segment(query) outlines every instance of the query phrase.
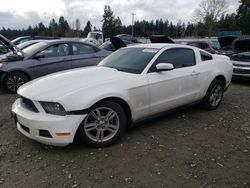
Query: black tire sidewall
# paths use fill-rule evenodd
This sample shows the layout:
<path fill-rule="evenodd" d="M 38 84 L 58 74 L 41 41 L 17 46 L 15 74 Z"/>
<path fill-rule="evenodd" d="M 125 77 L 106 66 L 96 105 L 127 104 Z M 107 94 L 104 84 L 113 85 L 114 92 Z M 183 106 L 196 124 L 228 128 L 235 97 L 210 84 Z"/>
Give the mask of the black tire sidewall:
<path fill-rule="evenodd" d="M 102 101 L 91 107 L 90 112 L 96 108 L 101 107 L 106 107 L 110 108 L 116 112 L 119 118 L 120 124 L 118 131 L 114 137 L 109 140 L 105 142 L 96 142 L 92 140 L 87 136 L 85 131 L 84 128 L 84 124 L 85 118 L 82 122 L 78 129 L 77 134 L 78 140 L 79 140 L 85 145 L 89 147 L 94 147 L 96 148 L 105 147 L 109 146 L 113 144 L 120 138 L 121 138 L 126 129 L 127 119 L 124 109 L 117 103 L 115 101 L 109 100 L 107 101 Z"/>
<path fill-rule="evenodd" d="M 3 84 L 3 86 L 6 92 L 13 94 L 17 93 L 10 90 L 9 89 L 7 85 L 7 83 L 8 79 L 14 76 L 19 77 L 24 81 L 24 84 L 28 82 L 29 80 L 27 76 L 25 74 L 17 72 L 12 72 L 14 73 L 10 73 L 7 75 L 6 76 L 4 79 Z"/>
<path fill-rule="evenodd" d="M 224 86 L 222 82 L 223 81 L 221 81 L 217 79 L 215 79 L 210 85 L 205 96 L 203 100 L 203 104 L 206 109 L 209 110 L 213 110 L 217 109 L 221 102 L 222 102 L 224 94 Z M 217 104 L 219 105 L 213 106 L 210 104 L 210 99 L 211 93 L 213 89 L 217 84 L 221 85 L 222 89 L 222 96 L 220 102 Z"/>

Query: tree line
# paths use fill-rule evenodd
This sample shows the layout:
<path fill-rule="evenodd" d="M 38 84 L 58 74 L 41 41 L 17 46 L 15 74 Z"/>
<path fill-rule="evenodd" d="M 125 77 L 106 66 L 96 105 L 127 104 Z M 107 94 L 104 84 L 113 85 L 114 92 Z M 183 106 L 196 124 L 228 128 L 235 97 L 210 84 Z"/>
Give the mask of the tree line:
<path fill-rule="evenodd" d="M 166 35 L 174 38 L 191 37 L 195 37 L 216 36 L 218 31 L 240 30 L 245 35 L 250 35 L 250 0 L 241 0 L 236 13 L 226 14 L 226 5 L 224 0 L 203 0 L 196 12 L 196 22 L 194 23 L 188 22 L 186 23 L 179 20 L 176 24 L 167 19 L 158 19 L 149 21 L 145 20 L 134 22 L 134 36 L 139 37 L 147 37 L 154 34 L 161 35 Z M 99 31 L 96 27 L 92 25 L 90 21 L 87 22 L 83 30 L 80 27 L 80 20 L 76 19 L 74 25 L 70 26 L 67 20 L 62 15 L 58 20 L 52 19 L 47 26 L 41 22 L 33 27 L 31 25 L 26 29 L 10 29 L 2 28 L 0 31 L 1 34 L 10 39 L 12 39 L 20 36 L 31 35 L 38 35 L 60 37 L 86 37 L 89 31 Z M 102 24 L 102 30 L 104 33 L 105 37 L 108 37 L 123 33 L 127 34 L 131 34 L 132 29 L 132 25 L 123 25 L 121 19 L 115 16 L 110 6 L 106 5 L 104 9 Z M 206 8 L 209 7 L 214 6 L 213 9 Z"/>

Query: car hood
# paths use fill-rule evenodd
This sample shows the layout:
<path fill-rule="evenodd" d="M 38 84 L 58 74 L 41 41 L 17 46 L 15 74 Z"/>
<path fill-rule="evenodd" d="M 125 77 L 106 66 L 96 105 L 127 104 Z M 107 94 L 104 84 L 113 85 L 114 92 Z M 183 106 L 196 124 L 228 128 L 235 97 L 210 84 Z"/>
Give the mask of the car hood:
<path fill-rule="evenodd" d="M 0 34 L 0 41 L 4 46 L 10 50 L 15 54 L 17 54 L 19 51 L 22 55 L 23 57 L 24 55 L 24 54 L 22 50 L 21 50 L 15 45 L 6 38 Z"/>
<path fill-rule="evenodd" d="M 81 68 L 73 70 L 60 72 L 45 76 L 34 80 L 25 84 L 18 89 L 18 94 L 24 97 L 37 101 L 49 101 L 53 102 L 53 100 L 57 100 L 66 96 L 67 95 L 73 94 L 76 92 L 83 91 L 93 87 L 97 87 L 102 85 L 106 83 L 111 83 L 112 81 L 116 81 L 122 79 L 134 74 L 118 71 L 115 69 L 104 67 L 98 66 L 100 67 L 93 67 Z"/>
<path fill-rule="evenodd" d="M 233 42 L 233 47 L 234 53 L 249 52 L 250 50 L 250 39 L 238 39 Z"/>
<path fill-rule="evenodd" d="M 239 38 L 235 36 L 224 36 L 222 37 L 218 37 L 218 40 L 220 44 L 221 49 L 222 48 L 226 46 L 231 46 L 233 42 L 236 38 Z"/>

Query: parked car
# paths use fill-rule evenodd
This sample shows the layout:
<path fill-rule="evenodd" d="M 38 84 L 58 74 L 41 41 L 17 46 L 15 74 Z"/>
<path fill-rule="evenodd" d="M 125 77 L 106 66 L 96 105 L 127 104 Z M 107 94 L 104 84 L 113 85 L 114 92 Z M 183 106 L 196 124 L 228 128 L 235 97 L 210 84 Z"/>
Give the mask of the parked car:
<path fill-rule="evenodd" d="M 32 40 L 53 40 L 58 39 L 58 37 L 42 36 L 21 36 L 23 37 L 19 37 L 11 41 L 14 45 L 17 45 L 22 43 L 25 42 Z"/>
<path fill-rule="evenodd" d="M 183 40 L 185 41 L 178 40 L 180 41 L 176 41 L 176 43 L 188 45 L 196 47 L 204 50 L 210 53 L 214 54 L 216 52 L 213 48 L 208 42 L 195 40 L 187 41 Z"/>
<path fill-rule="evenodd" d="M 121 40 L 130 41 L 134 43 L 141 43 L 136 39 L 137 38 L 133 36 L 128 34 L 120 34 L 115 36 L 121 39 Z"/>
<path fill-rule="evenodd" d="M 2 36 L 0 36 L 0 40 L 13 52 L 5 56 L 0 56 L 0 84 L 10 93 L 15 93 L 20 86 L 25 83 L 36 78 L 52 73 L 64 70 L 76 68 L 81 67 L 97 65 L 102 59 L 110 54 L 110 52 L 96 47 L 90 44 L 89 44 L 75 40 L 52 40 L 40 42 L 21 50 Z"/>
<path fill-rule="evenodd" d="M 29 40 L 31 41 L 27 41 L 20 44 L 16 45 L 20 50 L 22 50 L 30 46 L 39 42 L 45 41 L 43 40 Z M 8 53 L 12 53 L 12 51 L 7 48 L 8 50 L 7 49 L 5 53 L 5 54 L 3 54 L 0 55 L 0 59 L 4 57 L 6 53 L 7 54 Z"/>
<path fill-rule="evenodd" d="M 220 46 L 221 47 L 218 51 L 219 54 L 223 55 L 227 55 L 228 57 L 232 57 L 231 56 L 233 53 L 233 47 L 232 45 L 234 40 L 238 38 L 237 36 L 224 36 L 222 37 L 218 37 L 218 42 L 219 40 Z"/>
<path fill-rule="evenodd" d="M 150 38 L 151 43 L 175 43 L 172 39 L 165 35 L 151 35 Z"/>
<path fill-rule="evenodd" d="M 128 45 L 135 44 L 137 43 L 130 42 L 132 41 L 122 40 L 120 39 L 116 37 L 116 38 L 125 44 L 123 44 L 118 47 L 117 48 L 114 44 L 114 41 L 111 41 L 112 40 L 114 39 L 111 37 L 110 41 L 108 41 L 104 42 L 100 47 L 100 48 L 110 51 L 114 52 L 115 51 L 121 47 L 126 47 Z"/>
<path fill-rule="evenodd" d="M 202 49 L 210 53 L 214 54 L 216 52 L 213 48 L 208 42 L 202 41 L 195 41 L 191 42 L 188 42 L 187 45 L 194 46 L 198 48 Z"/>
<path fill-rule="evenodd" d="M 215 50 L 219 50 L 220 48 L 220 44 L 218 40 L 218 37 L 205 37 L 203 40 L 211 45 L 211 47 Z"/>
<path fill-rule="evenodd" d="M 228 57 L 219 55 L 212 55 L 203 50 L 193 47 L 185 45 L 169 44 L 141 44 L 123 48 L 113 53 L 99 63 L 97 67 L 91 67 L 83 69 L 77 69 L 53 74 L 37 79 L 22 86 L 18 90 L 18 94 L 20 98 L 16 100 L 12 107 L 12 111 L 18 130 L 27 137 L 46 144 L 62 146 L 72 143 L 76 136 L 85 144 L 92 147 L 104 147 L 115 143 L 132 123 L 146 118 L 159 113 L 189 104 L 202 101 L 203 105 L 209 110 L 214 110 L 219 106 L 223 98 L 223 93 L 230 83 L 233 69 L 231 61 Z"/>
<path fill-rule="evenodd" d="M 236 39 L 233 43 L 233 47 L 234 53 L 231 58 L 233 65 L 233 77 L 236 78 L 250 78 L 250 38 L 244 38 L 246 39 L 241 38 L 243 39 Z"/>
<path fill-rule="evenodd" d="M 29 40 L 31 41 L 27 41 L 19 44 L 16 46 L 21 50 L 22 50 L 33 45 L 33 44 L 37 44 L 36 43 L 44 41 L 45 40 Z"/>

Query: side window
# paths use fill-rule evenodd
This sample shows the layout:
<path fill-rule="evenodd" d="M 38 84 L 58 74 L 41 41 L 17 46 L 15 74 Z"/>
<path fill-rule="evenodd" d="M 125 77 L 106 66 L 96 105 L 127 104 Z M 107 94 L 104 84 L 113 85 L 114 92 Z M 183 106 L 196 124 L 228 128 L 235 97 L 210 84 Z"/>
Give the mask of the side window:
<path fill-rule="evenodd" d="M 211 55 L 202 51 L 200 51 L 201 60 L 204 61 L 212 60 L 213 59 Z"/>
<path fill-rule="evenodd" d="M 52 46 L 51 46 L 40 52 L 39 54 L 43 54 L 45 57 L 46 58 L 57 57 L 64 56 L 68 56 L 69 54 L 69 48 L 68 44 L 57 44 Z"/>
<path fill-rule="evenodd" d="M 194 51 L 192 49 L 178 48 L 175 48 L 167 50 L 160 55 L 156 61 L 156 63 L 155 65 L 159 63 L 169 63 L 173 64 L 174 68 L 180 68 L 190 66 L 192 66 L 196 64 Z"/>
<path fill-rule="evenodd" d="M 78 43 L 73 43 L 72 46 L 73 51 L 73 55 L 77 55 L 88 54 L 95 53 L 97 51 L 95 47 L 89 45 Z"/>

